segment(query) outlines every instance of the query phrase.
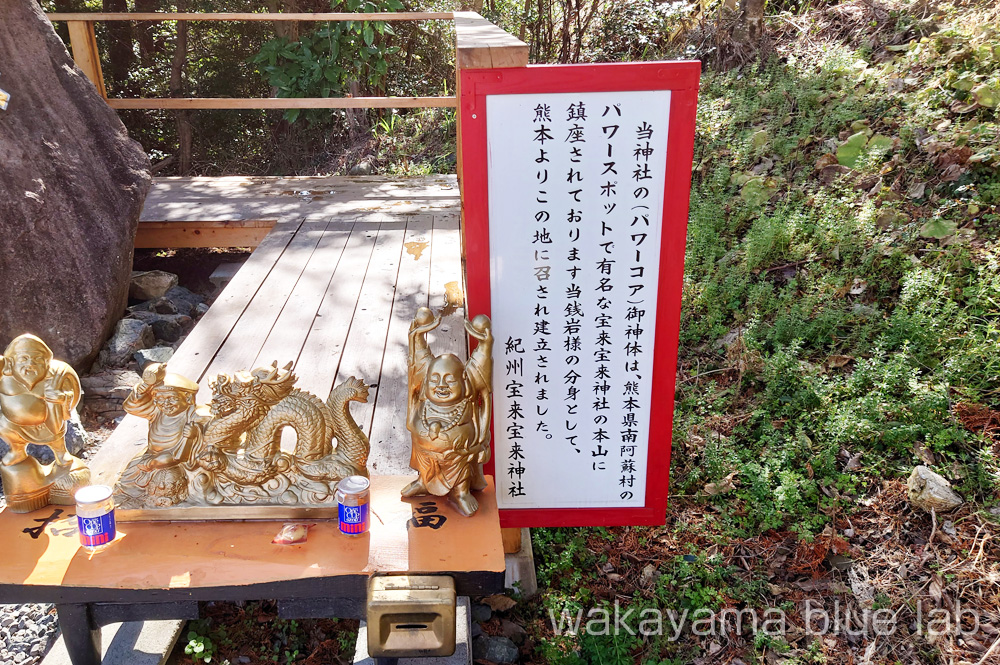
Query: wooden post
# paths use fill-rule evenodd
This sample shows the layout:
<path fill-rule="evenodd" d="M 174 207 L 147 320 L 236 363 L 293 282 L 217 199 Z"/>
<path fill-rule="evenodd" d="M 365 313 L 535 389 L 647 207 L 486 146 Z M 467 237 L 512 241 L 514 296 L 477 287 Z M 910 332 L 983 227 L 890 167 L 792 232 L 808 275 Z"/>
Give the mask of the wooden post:
<path fill-rule="evenodd" d="M 73 57 L 77 65 L 94 85 L 103 98 L 107 100 L 107 93 L 104 81 L 96 40 L 93 21 L 71 20 L 67 22 Z"/>
<path fill-rule="evenodd" d="M 501 528 L 501 537 L 505 554 L 513 554 L 521 551 L 522 541 L 522 532 L 521 528 Z"/>
<path fill-rule="evenodd" d="M 529 49 L 527 44 L 493 24 L 475 12 L 455 12 L 454 17 L 456 36 L 456 94 L 458 105 L 456 122 L 457 142 L 456 164 L 462 202 L 463 264 L 464 262 L 464 207 L 463 158 L 461 136 L 461 70 L 506 67 L 524 67 L 528 65 Z"/>

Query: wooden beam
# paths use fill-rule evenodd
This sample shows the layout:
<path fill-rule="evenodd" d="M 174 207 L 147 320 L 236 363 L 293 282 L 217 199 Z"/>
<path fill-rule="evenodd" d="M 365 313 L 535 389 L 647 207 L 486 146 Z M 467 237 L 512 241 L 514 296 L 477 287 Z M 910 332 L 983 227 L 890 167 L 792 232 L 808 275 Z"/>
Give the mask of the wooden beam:
<path fill-rule="evenodd" d="M 457 108 L 457 98 L 453 96 L 441 96 L 439 97 L 368 97 L 316 98 L 259 98 L 255 99 L 235 98 L 131 98 L 109 99 L 107 104 L 115 109 L 322 109 L 349 108 Z"/>
<path fill-rule="evenodd" d="M 527 44 L 493 24 L 478 14 L 471 12 L 456 12 L 454 21 L 456 30 L 457 59 L 458 69 L 472 69 L 502 67 L 522 67 L 528 65 L 529 48 Z"/>
<path fill-rule="evenodd" d="M 505 554 L 515 554 L 521 550 L 522 544 L 522 530 L 519 528 L 501 528 L 501 536 L 503 548 Z"/>
<path fill-rule="evenodd" d="M 529 48 L 527 44 L 493 24 L 475 12 L 456 12 L 454 18 L 456 34 L 456 96 L 461 100 L 461 70 L 506 67 L 527 67 L 529 59 Z M 456 114 L 456 144 L 457 162 L 456 167 L 461 195 L 461 201 L 465 201 L 464 190 L 461 112 Z M 462 240 L 464 257 L 464 216 L 462 226 L 463 231 Z"/>
<path fill-rule="evenodd" d="M 276 220 L 242 220 L 230 221 L 139 222 L 134 244 L 135 248 L 158 248 L 245 247 L 257 247 L 275 225 Z"/>
<path fill-rule="evenodd" d="M 76 64 L 94 85 L 103 98 L 107 100 L 107 93 L 104 81 L 94 29 L 93 21 L 71 20 L 67 22 L 73 56 Z"/>
<path fill-rule="evenodd" d="M 454 12 L 397 12 L 375 13 L 217 13 L 169 12 L 54 12 L 46 14 L 50 21 L 170 21 L 181 20 L 204 21 L 398 21 L 421 20 L 453 20 Z"/>

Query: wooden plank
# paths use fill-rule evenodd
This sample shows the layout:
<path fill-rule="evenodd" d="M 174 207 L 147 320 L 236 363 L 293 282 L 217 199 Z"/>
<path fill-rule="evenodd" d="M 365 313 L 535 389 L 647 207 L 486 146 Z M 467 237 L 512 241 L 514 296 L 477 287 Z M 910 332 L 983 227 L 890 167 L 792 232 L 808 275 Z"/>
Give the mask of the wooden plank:
<path fill-rule="evenodd" d="M 320 98 L 130 98 L 118 98 L 108 99 L 108 105 L 115 109 L 326 109 L 351 108 L 457 108 L 456 96 L 431 96 L 429 97 L 342 97 Z"/>
<path fill-rule="evenodd" d="M 224 13 L 162 12 L 52 12 L 46 14 L 50 21 L 167 21 L 182 20 L 205 21 L 398 21 L 421 20 L 451 20 L 455 17 L 453 12 L 430 12 L 338 13 Z"/>
<path fill-rule="evenodd" d="M 299 228 L 300 222 L 279 223 L 251 255 L 192 331 L 169 362 L 169 370 L 196 380 L 200 379 L 211 361 L 250 302 L 274 267 Z M 147 421 L 128 414 L 89 462 L 94 483 L 113 485 L 126 465 L 146 445 Z"/>
<path fill-rule="evenodd" d="M 405 236 L 383 359 L 370 436 L 371 450 L 368 467 L 373 473 L 391 475 L 414 473 L 409 467 L 410 451 L 410 436 L 406 426 L 408 383 L 408 330 L 417 309 L 428 305 L 431 258 L 432 224 L 433 218 L 429 214 L 410 218 L 407 223 Z"/>
<path fill-rule="evenodd" d="M 104 99 L 108 99 L 94 32 L 94 26 L 92 20 L 71 20 L 67 23 L 74 60 L 81 70 L 93 84 Z"/>
<path fill-rule="evenodd" d="M 211 377 L 217 374 L 253 369 L 253 363 L 325 232 L 329 222 L 314 222 L 304 221 L 299 228 L 274 267 L 264 280 L 259 289 L 227 336 L 224 344 L 219 348 L 204 374 L 197 379 L 201 385 L 198 397 L 198 403 L 208 403 L 212 395 L 208 383 Z M 277 359 L 282 366 L 298 354 L 297 348 L 291 357 Z"/>
<path fill-rule="evenodd" d="M 276 220 L 237 220 L 229 222 L 218 221 L 196 222 L 141 222 L 138 227 L 134 244 L 135 248 L 184 248 L 207 247 L 257 247 L 275 225 Z"/>
<path fill-rule="evenodd" d="M 443 215 L 434 216 L 431 261 L 431 273 L 429 293 L 429 307 L 443 318 L 438 328 L 429 334 L 429 342 L 435 354 L 452 353 L 463 359 L 468 357 L 467 335 L 464 329 L 465 309 L 464 281 L 462 267 L 461 239 L 458 219 L 453 215 Z"/>
<path fill-rule="evenodd" d="M 341 258 L 350 235 L 352 225 L 339 225 L 335 227 L 331 224 L 327 228 L 272 328 L 251 366 L 267 365 L 276 360 L 283 366 L 286 362 L 297 360 Z M 295 373 L 312 372 L 314 367 L 304 365 Z M 327 395 L 320 395 L 324 400 Z"/>
<path fill-rule="evenodd" d="M 352 230 L 342 257 L 337 265 L 322 302 L 309 328 L 308 335 L 296 363 L 297 367 L 310 368 L 309 373 L 300 373 L 299 388 L 326 397 L 333 388 L 363 284 L 363 276 L 368 268 L 378 235 L 377 225 L 350 222 Z M 345 223 L 334 220 L 334 224 Z"/>
<path fill-rule="evenodd" d="M 370 431 L 374 408 L 378 396 L 382 363 L 391 315 L 395 286 L 399 270 L 405 232 L 405 221 L 382 221 L 379 225 L 378 234 L 353 318 L 338 372 L 337 384 L 350 376 L 361 378 L 371 385 L 368 402 L 353 409 L 355 420 L 366 433 Z"/>

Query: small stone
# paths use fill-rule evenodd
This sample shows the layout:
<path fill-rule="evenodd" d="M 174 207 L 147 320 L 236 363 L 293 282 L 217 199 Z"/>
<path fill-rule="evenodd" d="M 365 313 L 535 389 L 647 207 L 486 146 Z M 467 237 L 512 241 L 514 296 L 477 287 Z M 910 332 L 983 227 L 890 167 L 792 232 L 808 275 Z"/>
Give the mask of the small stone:
<path fill-rule="evenodd" d="M 143 321 L 150 326 L 156 340 L 167 342 L 176 342 L 193 324 L 191 317 L 180 314 L 160 314 L 148 311 L 138 310 L 129 314 L 132 318 Z"/>
<path fill-rule="evenodd" d="M 74 409 L 71 413 L 67 426 L 65 441 L 67 450 L 74 455 L 78 455 L 89 446 L 90 442 L 89 435 L 83 426 L 78 412 Z"/>
<path fill-rule="evenodd" d="M 151 312 L 161 314 L 177 314 L 178 310 L 175 304 L 165 298 L 159 298 L 159 299 L 147 301 L 127 308 L 130 313 L 140 311 Z"/>
<path fill-rule="evenodd" d="M 490 607 L 484 604 L 474 603 L 471 610 L 472 616 L 472 621 L 478 623 L 483 623 L 490 620 L 492 616 L 492 611 Z"/>
<path fill-rule="evenodd" d="M 473 656 L 475 660 L 486 660 L 495 663 L 504 664 L 517 662 L 519 654 L 518 648 L 509 638 L 502 636 L 491 636 L 483 635 L 473 640 Z"/>
<path fill-rule="evenodd" d="M 946 512 L 956 508 L 964 503 L 962 497 L 956 493 L 946 479 L 925 466 L 916 466 L 907 482 L 908 498 L 911 504 L 927 512 Z"/>
<path fill-rule="evenodd" d="M 247 656 L 239 656 L 236 660 L 236 662 L 242 665 L 243 665 L 247 664 L 251 662 L 251 658 Z"/>
<path fill-rule="evenodd" d="M 640 582 L 640 586 L 648 586 L 661 576 L 657 568 L 652 564 L 647 564 L 643 569 L 641 573 Z"/>
<path fill-rule="evenodd" d="M 514 643 L 518 645 L 523 644 L 523 643 L 527 636 L 527 632 L 524 627 L 506 619 L 501 619 L 501 630 L 504 636 L 508 638 Z"/>
<path fill-rule="evenodd" d="M 43 464 L 52 464 L 55 460 L 53 451 L 47 446 L 31 444 L 28 444 L 26 448 L 27 453 Z"/>
<path fill-rule="evenodd" d="M 174 354 L 174 348 L 161 346 L 148 349 L 144 349 L 137 352 L 133 356 L 139 365 L 140 372 L 145 370 L 148 366 L 154 363 L 167 363 Z"/>
<path fill-rule="evenodd" d="M 356 176 L 366 176 L 371 175 L 373 170 L 370 162 L 366 160 L 363 160 L 349 169 L 349 175 Z"/>
<path fill-rule="evenodd" d="M 201 303 L 196 306 L 196 312 L 195 312 L 197 316 L 201 316 L 208 312 L 209 307 L 206 303 Z"/>
<path fill-rule="evenodd" d="M 473 639 L 481 635 L 483 635 L 483 631 L 481 625 L 476 622 L 472 622 L 472 628 L 471 635 Z"/>
<path fill-rule="evenodd" d="M 197 306 L 204 303 L 205 299 L 204 297 L 191 291 L 185 287 L 175 286 L 167 291 L 163 298 L 173 304 L 179 314 L 193 316 Z"/>
<path fill-rule="evenodd" d="M 178 285 L 178 277 L 174 274 L 159 270 L 142 272 L 133 272 L 129 289 L 129 297 L 136 300 L 146 301 L 163 297 L 170 289 Z"/>
<path fill-rule="evenodd" d="M 155 338 L 152 328 L 147 324 L 136 319 L 127 318 L 119 321 L 112 337 L 106 344 L 99 356 L 98 365 L 102 367 L 122 367 L 128 364 L 134 353 L 141 349 L 153 346 L 155 342 Z"/>

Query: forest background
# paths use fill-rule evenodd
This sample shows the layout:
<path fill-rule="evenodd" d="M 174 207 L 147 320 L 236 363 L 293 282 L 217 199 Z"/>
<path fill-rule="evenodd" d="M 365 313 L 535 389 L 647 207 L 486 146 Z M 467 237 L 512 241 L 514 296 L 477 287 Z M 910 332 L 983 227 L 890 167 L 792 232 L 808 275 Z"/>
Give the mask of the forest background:
<path fill-rule="evenodd" d="M 703 61 L 688 234 L 667 526 L 654 528 L 532 530 L 541 592 L 502 609 L 482 630 L 498 633 L 508 618 L 527 627 L 519 649 L 522 663 L 986 663 L 1000 651 L 1000 51 L 1000 9 L 990 0 L 947 3 L 927 0 L 760 0 L 660 3 L 647 0 L 488 0 L 472 8 L 530 44 L 533 63 L 697 58 Z M 98 39 L 110 96 L 211 96 L 440 95 L 454 91 L 454 36 L 448 21 L 391 24 L 99 23 Z M 130 132 L 149 151 L 158 175 L 424 174 L 455 171 L 454 111 L 438 110 L 285 112 L 265 111 L 119 112 Z M 548 615 L 609 605 L 636 609 L 784 609 L 795 624 L 780 637 L 729 627 L 708 636 L 555 635 Z M 411 0 L 43 0 L 45 9 L 63 11 L 449 11 L 461 8 L 446 0 L 415 5 Z M 893 635 L 809 634 L 801 610 L 807 601 L 864 612 L 888 609 L 900 627 Z M 949 514 L 927 514 L 907 501 L 906 481 L 917 464 L 927 466 L 951 482 L 966 504 Z M 980 613 L 975 631 L 928 632 L 928 612 L 960 607 Z"/>

